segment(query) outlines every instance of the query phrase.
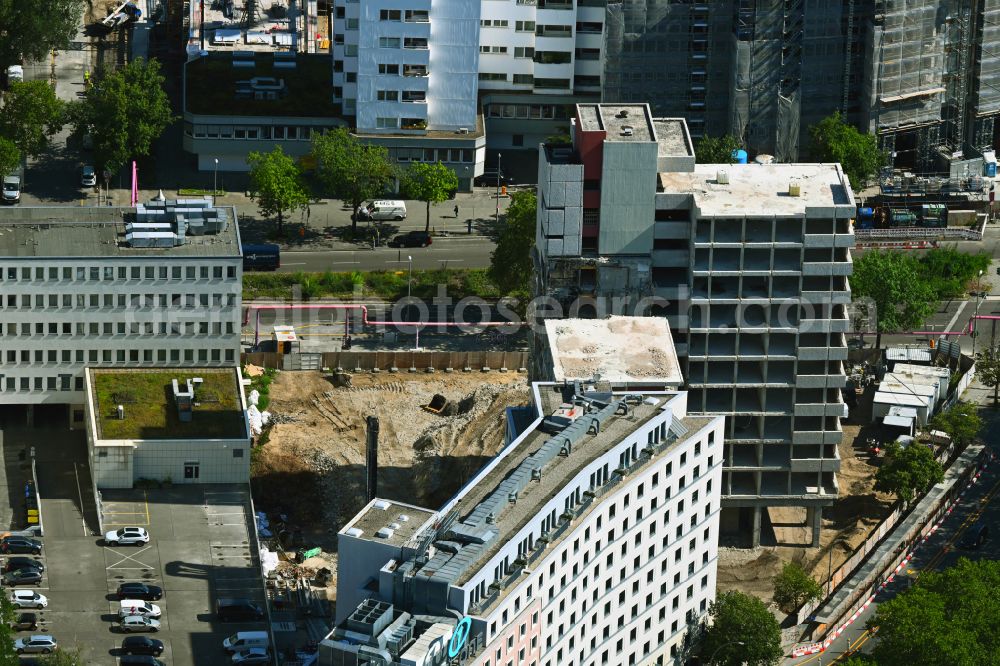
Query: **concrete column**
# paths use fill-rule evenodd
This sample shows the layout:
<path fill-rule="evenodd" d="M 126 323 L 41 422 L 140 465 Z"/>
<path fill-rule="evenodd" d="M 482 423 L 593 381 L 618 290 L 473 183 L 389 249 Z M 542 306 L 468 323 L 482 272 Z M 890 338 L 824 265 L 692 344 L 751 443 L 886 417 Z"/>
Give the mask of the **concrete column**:
<path fill-rule="evenodd" d="M 756 506 L 752 508 L 753 515 L 752 540 L 751 547 L 754 548 L 760 546 L 761 518 L 762 507 Z"/>
<path fill-rule="evenodd" d="M 811 524 L 812 530 L 812 546 L 815 547 L 819 546 L 820 542 L 820 537 L 822 525 L 822 507 L 819 506 L 815 507 L 807 507 L 807 524 Z"/>

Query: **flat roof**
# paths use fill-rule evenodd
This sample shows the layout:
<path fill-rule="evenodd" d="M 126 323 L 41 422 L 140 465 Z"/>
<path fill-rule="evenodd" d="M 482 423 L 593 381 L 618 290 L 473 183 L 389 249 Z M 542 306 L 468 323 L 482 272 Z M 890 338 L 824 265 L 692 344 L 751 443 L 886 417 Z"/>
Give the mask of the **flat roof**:
<path fill-rule="evenodd" d="M 662 156 L 694 156 L 694 150 L 690 143 L 685 120 L 680 118 L 654 118 L 653 123 L 659 148 L 658 153 Z"/>
<path fill-rule="evenodd" d="M 125 245 L 125 224 L 134 220 L 135 209 L 124 207 L 19 207 L 0 207 L 0 258 L 65 257 L 105 257 L 133 258 L 147 256 L 240 257 L 241 253 L 236 212 L 233 206 L 221 206 L 228 211 L 229 220 L 224 230 L 217 234 L 199 236 L 187 235 L 185 244 L 175 247 L 135 248 Z"/>
<path fill-rule="evenodd" d="M 606 319 L 549 319 L 544 322 L 553 361 L 553 376 L 556 381 L 599 379 L 613 384 L 630 383 L 653 383 L 676 386 L 684 383 L 668 322 L 665 318 L 656 317 L 613 316 Z"/>
<path fill-rule="evenodd" d="M 186 368 L 129 369 L 92 369 L 88 372 L 94 402 L 92 406 L 98 440 L 196 439 L 244 439 L 248 437 L 237 368 Z M 181 421 L 173 394 L 172 381 L 177 379 L 180 390 L 186 390 L 187 379 L 201 378 L 203 382 L 195 387 L 191 421 Z M 124 418 L 118 419 L 117 408 L 123 406 Z"/>
<path fill-rule="evenodd" d="M 722 217 L 792 215 L 804 215 L 807 208 L 841 206 L 855 208 L 854 196 L 841 169 L 836 164 L 809 164 L 731 165 L 697 164 L 693 172 L 663 172 L 659 173 L 660 191 L 671 193 L 691 193 L 702 215 Z M 728 175 L 728 184 L 719 183 L 717 177 L 721 170 Z M 798 184 L 799 196 L 789 195 L 789 184 Z"/>
<path fill-rule="evenodd" d="M 879 391 L 874 395 L 873 401 L 881 404 L 898 405 L 904 405 L 916 407 L 929 407 L 930 400 L 930 396 L 920 396 L 907 393 L 891 393 Z"/>
<path fill-rule="evenodd" d="M 436 514 L 434 511 L 399 502 L 377 498 L 372 501 L 343 528 L 339 533 L 374 541 L 398 545 L 402 545 L 416 536 Z M 378 536 L 378 531 L 388 527 L 392 533 L 387 536 Z M 353 530 L 360 530 L 360 534 L 350 532 Z M 394 524 L 399 527 L 389 527 Z"/>
<path fill-rule="evenodd" d="M 577 106 L 581 129 L 585 131 L 607 131 L 605 142 L 651 142 L 656 139 L 648 104 L 581 104 Z"/>

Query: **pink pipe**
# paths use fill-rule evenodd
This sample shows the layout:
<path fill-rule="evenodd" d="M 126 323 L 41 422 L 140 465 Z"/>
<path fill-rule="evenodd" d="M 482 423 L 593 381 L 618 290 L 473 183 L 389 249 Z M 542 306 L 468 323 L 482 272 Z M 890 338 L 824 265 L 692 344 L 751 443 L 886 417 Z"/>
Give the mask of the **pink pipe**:
<path fill-rule="evenodd" d="M 385 326 L 412 326 L 418 329 L 425 327 L 443 327 L 464 325 L 458 322 L 410 322 L 389 320 L 385 321 L 368 319 L 368 309 L 366 305 L 360 304 L 317 304 L 315 305 L 254 305 L 248 306 L 248 319 L 250 310 L 256 310 L 255 317 L 255 331 L 254 348 L 259 342 L 259 319 L 261 310 L 294 310 L 305 309 L 328 310 L 362 310 L 362 325 Z M 523 325 L 523 323 L 511 322 L 482 322 L 470 325 L 487 327 L 492 326 Z M 345 320 L 345 328 L 349 321 Z"/>

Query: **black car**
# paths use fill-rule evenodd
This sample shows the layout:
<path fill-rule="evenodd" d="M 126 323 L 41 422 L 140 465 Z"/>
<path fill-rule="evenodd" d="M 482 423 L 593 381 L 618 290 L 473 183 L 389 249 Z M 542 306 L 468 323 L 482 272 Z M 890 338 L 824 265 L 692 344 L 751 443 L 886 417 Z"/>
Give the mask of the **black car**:
<path fill-rule="evenodd" d="M 474 185 L 478 187 L 497 187 L 498 178 L 498 174 L 500 186 L 512 184 L 512 179 L 504 174 L 502 170 L 498 171 L 495 167 L 486 171 L 480 176 L 475 177 L 474 181 Z"/>
<path fill-rule="evenodd" d="M 969 550 L 974 550 L 979 548 L 989 537 L 989 529 L 987 524 L 977 522 L 968 528 L 959 544 L 961 548 Z"/>
<path fill-rule="evenodd" d="M 152 656 L 146 655 L 127 655 L 120 658 L 119 663 L 120 666 L 165 666 L 163 662 Z"/>
<path fill-rule="evenodd" d="M 42 579 L 42 575 L 40 571 L 36 569 L 26 568 L 5 573 L 2 578 L 4 585 L 11 586 L 22 584 L 39 584 Z"/>
<path fill-rule="evenodd" d="M 21 537 L 5 537 L 0 543 L 0 552 L 7 553 L 28 553 L 37 555 L 41 553 L 42 547 L 41 543 L 32 539 Z"/>
<path fill-rule="evenodd" d="M 164 646 L 162 641 L 144 636 L 129 636 L 123 639 L 121 647 L 121 653 L 129 655 L 149 655 L 158 656 L 163 652 Z"/>
<path fill-rule="evenodd" d="M 426 247 L 432 244 L 432 239 L 429 233 L 422 231 L 413 231 L 395 236 L 389 243 L 389 247 Z"/>
<path fill-rule="evenodd" d="M 157 586 L 140 583 L 124 583 L 119 586 L 116 594 L 119 599 L 135 599 L 140 600 L 153 601 L 161 599 L 163 595 L 163 589 Z"/>
<path fill-rule="evenodd" d="M 254 621 L 264 619 L 265 614 L 260 605 L 248 599 L 238 598 L 223 598 L 216 601 L 216 613 L 218 620 L 223 622 L 244 621 Z"/>
<path fill-rule="evenodd" d="M 19 613 L 11 624 L 11 628 L 16 631 L 33 631 L 37 629 L 37 617 L 36 613 L 24 612 L 26 613 Z"/>
<path fill-rule="evenodd" d="M 15 556 L 6 559 L 2 570 L 4 573 L 15 570 L 32 568 L 41 571 L 45 570 L 44 564 L 39 560 L 28 557 Z"/>

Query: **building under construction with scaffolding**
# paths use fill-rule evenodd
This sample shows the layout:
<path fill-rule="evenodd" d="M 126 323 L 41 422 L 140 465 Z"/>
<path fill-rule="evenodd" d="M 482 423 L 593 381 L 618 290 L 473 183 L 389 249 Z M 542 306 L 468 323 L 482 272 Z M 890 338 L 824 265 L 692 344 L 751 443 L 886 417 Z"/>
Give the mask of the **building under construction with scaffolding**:
<path fill-rule="evenodd" d="M 686 117 L 693 137 L 733 133 L 752 154 L 771 154 L 781 163 L 809 156 L 809 127 L 836 110 L 864 131 L 875 133 L 895 168 L 960 176 L 976 166 L 966 160 L 979 157 L 999 142 L 995 119 L 1000 111 L 1000 0 L 707 0 L 678 3 L 661 0 L 609 1 L 605 40 L 604 100 L 609 101 L 648 101 L 656 115 Z"/>

